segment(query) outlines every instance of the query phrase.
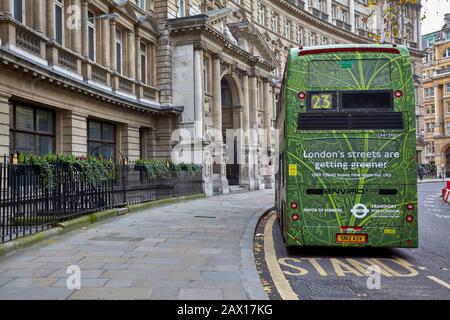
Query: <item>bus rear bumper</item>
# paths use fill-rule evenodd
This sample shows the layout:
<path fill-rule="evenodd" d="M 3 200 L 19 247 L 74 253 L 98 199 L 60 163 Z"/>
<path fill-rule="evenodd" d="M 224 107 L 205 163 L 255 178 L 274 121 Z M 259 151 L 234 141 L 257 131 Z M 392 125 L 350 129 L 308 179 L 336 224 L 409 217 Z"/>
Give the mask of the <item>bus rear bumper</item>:
<path fill-rule="evenodd" d="M 409 248 L 418 248 L 418 243 L 417 233 L 401 227 L 386 227 L 368 228 L 364 229 L 360 232 L 344 231 L 338 228 L 320 227 L 308 227 L 303 229 L 300 235 L 297 229 L 292 233 L 288 231 L 286 239 L 286 246 L 312 246 L 335 247 L 386 247 Z"/>

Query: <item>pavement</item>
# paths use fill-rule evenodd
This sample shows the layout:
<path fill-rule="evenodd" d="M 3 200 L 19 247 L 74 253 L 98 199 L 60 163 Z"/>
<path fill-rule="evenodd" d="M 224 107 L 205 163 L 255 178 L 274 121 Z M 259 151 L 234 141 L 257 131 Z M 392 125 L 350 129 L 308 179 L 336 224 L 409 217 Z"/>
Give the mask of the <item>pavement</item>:
<path fill-rule="evenodd" d="M 298 299 L 302 300 L 343 299 L 361 300 L 374 299 L 427 299 L 432 300 L 441 299 L 450 300 L 450 232 L 450 207 L 440 199 L 443 182 L 419 184 L 418 188 L 419 230 L 419 249 L 397 248 L 318 248 L 310 247 L 286 248 L 281 239 L 281 232 L 276 217 L 270 214 L 262 219 L 256 233 L 255 256 L 262 281 L 271 299 Z M 382 271 L 378 282 L 373 280 L 367 266 L 376 266 Z"/>
<path fill-rule="evenodd" d="M 418 179 L 417 182 L 418 183 L 441 183 L 443 188 L 445 186 L 447 181 L 450 181 L 449 177 L 444 180 L 443 179 L 429 178 L 425 178 L 422 180 Z"/>
<path fill-rule="evenodd" d="M 253 235 L 260 216 L 274 205 L 274 190 L 263 190 L 201 199 L 147 210 L 116 218 L 46 240 L 30 247 L 0 258 L 0 299 L 200 299 L 266 299 L 253 259 Z M 79 267 L 81 271 L 81 289 L 68 290 L 66 283 L 77 275 L 69 273 Z"/>

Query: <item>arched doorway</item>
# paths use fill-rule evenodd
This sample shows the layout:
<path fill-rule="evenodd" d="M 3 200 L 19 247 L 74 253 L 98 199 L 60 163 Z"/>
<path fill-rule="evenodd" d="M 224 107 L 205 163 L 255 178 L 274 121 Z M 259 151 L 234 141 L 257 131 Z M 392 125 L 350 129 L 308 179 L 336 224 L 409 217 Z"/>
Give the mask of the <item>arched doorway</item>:
<path fill-rule="evenodd" d="M 226 177 L 230 186 L 237 186 L 240 182 L 240 172 L 239 155 L 240 141 L 238 141 L 238 137 L 234 135 L 227 137 L 227 130 L 233 130 L 241 127 L 240 104 L 239 90 L 234 78 L 228 74 L 221 79 L 222 118 L 222 130 L 223 140 L 226 145 L 227 151 Z"/>

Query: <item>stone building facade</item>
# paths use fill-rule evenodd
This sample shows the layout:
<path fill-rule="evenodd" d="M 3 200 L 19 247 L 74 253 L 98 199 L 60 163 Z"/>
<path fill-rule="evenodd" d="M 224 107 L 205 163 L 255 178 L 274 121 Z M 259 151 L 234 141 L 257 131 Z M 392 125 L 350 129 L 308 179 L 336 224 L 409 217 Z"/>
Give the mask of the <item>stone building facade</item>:
<path fill-rule="evenodd" d="M 38 0 L 26 1 L 2 0 L 0 20 L 0 154 L 11 154 L 16 152 L 42 154 L 51 153 L 71 153 L 75 155 L 100 154 L 120 160 L 135 160 L 141 158 L 166 158 L 170 156 L 171 145 L 170 140 L 171 134 L 178 126 L 181 109 L 160 103 L 159 92 L 160 79 L 157 74 L 156 60 L 160 31 L 155 18 L 149 13 L 153 8 L 140 6 L 130 0 L 117 3 L 113 1 L 59 0 Z"/>
<path fill-rule="evenodd" d="M 437 175 L 442 174 L 446 176 L 450 176 L 450 13 L 445 15 L 444 25 L 441 30 L 423 36 L 423 45 L 425 48 L 425 55 L 423 59 L 423 85 L 424 107 L 425 111 L 424 120 L 424 139 L 426 144 L 424 158 L 424 163 L 428 163 L 434 165 L 437 171 Z"/>
<path fill-rule="evenodd" d="M 383 33 L 382 7 L 369 8 L 364 0 L 135 0 L 0 0 L 0 154 L 9 154 L 16 151 L 38 153 L 102 154 L 120 159 L 158 158 L 163 159 L 174 157 L 203 164 L 203 175 L 206 193 L 228 193 L 230 184 L 253 189 L 273 188 L 273 158 L 276 136 L 273 129 L 281 77 L 288 50 L 294 47 L 349 43 L 372 43 L 374 34 Z M 415 74 L 420 75 L 420 7 L 411 4 L 405 12 L 403 38 L 387 39 L 397 43 L 406 43 L 411 49 Z"/>

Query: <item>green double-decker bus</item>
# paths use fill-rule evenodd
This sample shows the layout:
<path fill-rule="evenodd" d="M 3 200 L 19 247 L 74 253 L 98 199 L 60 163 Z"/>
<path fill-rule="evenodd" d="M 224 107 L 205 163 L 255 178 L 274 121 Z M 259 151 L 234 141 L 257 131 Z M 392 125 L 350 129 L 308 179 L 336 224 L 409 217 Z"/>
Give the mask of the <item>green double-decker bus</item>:
<path fill-rule="evenodd" d="M 393 45 L 335 45 L 292 49 L 289 53 L 277 110 L 277 127 L 279 131 L 278 164 L 276 179 L 276 208 L 286 245 L 291 246 L 413 247 L 418 247 L 418 226 L 416 162 L 416 134 L 415 95 L 410 57 L 406 47 Z"/>

